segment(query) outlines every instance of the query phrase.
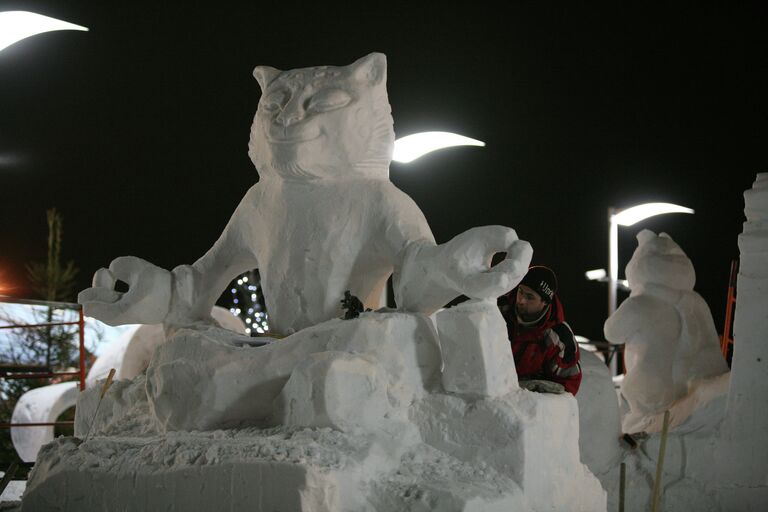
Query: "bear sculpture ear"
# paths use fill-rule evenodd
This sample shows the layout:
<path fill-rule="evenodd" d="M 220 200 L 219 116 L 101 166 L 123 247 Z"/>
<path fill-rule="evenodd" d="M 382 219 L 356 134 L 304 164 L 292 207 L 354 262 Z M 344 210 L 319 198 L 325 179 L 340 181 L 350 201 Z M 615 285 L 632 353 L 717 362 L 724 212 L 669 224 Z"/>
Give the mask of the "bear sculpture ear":
<path fill-rule="evenodd" d="M 281 72 L 281 71 L 275 68 L 268 66 L 258 66 L 253 70 L 253 75 L 256 79 L 263 93 L 269 85 Z"/>
<path fill-rule="evenodd" d="M 638 246 L 644 245 L 646 243 L 656 238 L 656 234 L 652 231 L 648 229 L 642 229 L 636 236 L 638 242 Z"/>
<path fill-rule="evenodd" d="M 349 66 L 351 68 L 353 76 L 358 80 L 373 85 L 377 85 L 386 81 L 386 70 L 387 66 L 385 54 L 374 52 L 358 60 Z"/>

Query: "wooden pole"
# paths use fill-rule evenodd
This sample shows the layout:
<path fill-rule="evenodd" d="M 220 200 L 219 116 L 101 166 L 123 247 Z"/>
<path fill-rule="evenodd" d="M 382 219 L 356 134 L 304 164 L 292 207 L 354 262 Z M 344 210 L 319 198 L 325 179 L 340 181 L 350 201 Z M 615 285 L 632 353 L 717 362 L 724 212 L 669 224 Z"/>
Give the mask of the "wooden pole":
<path fill-rule="evenodd" d="M 668 409 L 664 414 L 663 425 L 660 442 L 659 454 L 657 462 L 656 473 L 653 490 L 651 512 L 658 512 L 658 504 L 661 488 L 661 481 L 663 469 L 663 464 L 666 448 L 666 443 L 668 432 L 670 414 Z"/>
<path fill-rule="evenodd" d="M 101 403 L 107 391 L 112 384 L 113 378 L 116 372 L 115 368 L 111 368 L 109 373 L 103 385 L 95 411 L 87 432 L 84 438 L 84 441 L 87 441 L 89 436 L 97 417 Z"/>
<path fill-rule="evenodd" d="M 620 478 L 619 501 L 619 512 L 624 512 L 625 508 L 624 506 L 625 502 L 625 492 L 626 486 L 625 488 L 626 476 L 626 464 L 622 462 L 620 466 Z"/>

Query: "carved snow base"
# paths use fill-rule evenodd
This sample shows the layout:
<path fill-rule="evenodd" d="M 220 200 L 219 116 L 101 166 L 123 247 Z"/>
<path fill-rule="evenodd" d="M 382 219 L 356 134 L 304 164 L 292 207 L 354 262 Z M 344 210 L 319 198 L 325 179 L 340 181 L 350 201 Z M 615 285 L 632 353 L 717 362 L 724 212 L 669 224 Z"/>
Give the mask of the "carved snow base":
<path fill-rule="evenodd" d="M 96 437 L 84 442 L 74 438 L 59 438 L 43 448 L 23 500 L 23 511 L 50 510 L 101 511 L 105 510 L 146 511 L 229 510 L 327 512 L 413 512 L 536 511 L 591 512 L 605 510 L 605 494 L 596 478 L 578 461 L 578 447 L 574 437 L 565 442 L 560 438 L 579 426 L 573 397 L 538 394 L 519 390 L 501 398 L 469 402 L 452 395 L 434 394 L 412 410 L 412 422 L 422 433 L 407 428 L 389 434 L 345 433 L 327 428 L 294 428 L 248 429 L 205 432 L 176 432 L 130 437 Z M 557 458 L 540 457 L 543 449 L 555 442 L 560 450 Z"/>
<path fill-rule="evenodd" d="M 97 438 L 81 444 L 72 438 L 60 438 L 45 448 L 37 473 L 46 473 L 46 479 L 35 478 L 29 485 L 23 501 L 23 511 L 58 510 L 100 511 L 108 510 L 139 511 L 155 510 L 176 511 L 205 510 L 341 512 L 440 510 L 446 512 L 461 512 L 514 510 L 531 511 L 515 483 L 490 469 L 470 466 L 425 445 L 405 454 L 401 466 L 388 470 L 380 465 L 385 456 L 380 446 L 363 436 L 349 436 L 328 429 L 295 431 L 275 429 L 262 431 L 220 431 L 212 433 L 187 433 L 161 438 Z"/>
<path fill-rule="evenodd" d="M 427 316 L 398 313 L 369 313 L 355 320 L 326 322 L 266 347 L 243 349 L 215 340 L 215 331 L 183 331 L 156 351 L 146 375 L 113 383 L 94 418 L 100 390 L 98 385 L 80 394 L 75 433 L 88 441 L 63 437 L 43 448 L 23 501 L 23 510 L 138 510 L 238 510 L 310 512 L 532 511 L 594 512 L 606 509 L 606 496 L 598 481 L 579 460 L 577 403 L 571 395 L 545 395 L 518 389 L 497 397 L 478 399 L 465 392 L 451 393 L 440 389 L 440 360 L 435 330 Z M 223 430 L 198 427 L 232 419 L 264 418 L 281 425 Z M 541 456 L 555 450 L 557 457 Z M 479 389 L 467 380 L 469 389 Z"/>

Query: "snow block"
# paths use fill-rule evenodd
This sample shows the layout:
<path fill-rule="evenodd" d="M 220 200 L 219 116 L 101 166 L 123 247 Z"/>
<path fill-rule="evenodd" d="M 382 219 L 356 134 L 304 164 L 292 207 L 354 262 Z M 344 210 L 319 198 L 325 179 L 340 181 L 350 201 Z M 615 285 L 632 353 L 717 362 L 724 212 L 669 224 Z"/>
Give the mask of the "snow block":
<path fill-rule="evenodd" d="M 506 324 L 495 302 L 488 300 L 466 302 L 454 307 L 438 312 L 436 318 L 444 365 L 442 373 L 442 381 L 444 389 L 449 392 L 476 397 L 494 397 L 504 395 L 519 387 L 513 357 L 507 335 Z"/>
<path fill-rule="evenodd" d="M 362 357 L 342 352 L 329 351 L 311 355 L 308 359 L 297 366 L 292 373 L 279 398 L 283 412 L 281 424 L 291 427 L 327 427 L 343 431 L 348 431 L 360 426 L 374 431 L 390 410 L 386 392 L 387 388 L 386 378 L 376 364 Z"/>
<path fill-rule="evenodd" d="M 580 462 L 578 408 L 575 398 L 571 394 L 554 395 L 518 390 L 503 397 L 472 401 L 467 401 L 455 395 L 431 395 L 417 405 L 412 415 L 414 422 L 419 426 L 424 442 L 444 453 L 473 466 L 485 467 L 490 474 L 497 473 L 513 481 L 520 489 L 533 510 L 573 512 L 592 512 L 606 510 L 606 494 L 597 478 Z"/>
<path fill-rule="evenodd" d="M 330 432 L 321 431 L 308 434 L 270 433 L 245 439 L 232 432 L 204 435 L 185 434 L 180 436 L 117 439 L 99 438 L 83 442 L 75 438 L 59 438 L 45 447 L 38 465 L 24 495 L 22 511 L 71 510 L 100 512 L 110 510 L 137 512 L 160 510 L 171 512 L 202 510 L 316 511 L 323 512 L 360 510 L 354 497 L 346 498 L 353 508 L 340 507 L 340 487 L 350 476 L 345 474 L 346 457 L 353 454 L 341 446 L 333 453 L 334 444 L 340 440 Z M 300 446 L 307 436 L 314 436 L 313 443 Z M 365 458 L 365 452 L 354 454 Z"/>
<path fill-rule="evenodd" d="M 331 320 L 262 347 L 240 347 L 220 341 L 221 330 L 200 331 L 182 330 L 156 351 L 147 371 L 147 393 L 151 409 L 162 430 L 207 430 L 253 426 L 265 427 L 276 424 L 275 401 L 297 365 L 305 360 L 312 354 L 329 351 L 350 353 L 375 360 L 386 376 L 387 397 L 392 408 L 402 408 L 424 394 L 428 388 L 436 388 L 441 360 L 432 321 L 425 315 L 401 313 L 367 313 L 354 320 Z"/>

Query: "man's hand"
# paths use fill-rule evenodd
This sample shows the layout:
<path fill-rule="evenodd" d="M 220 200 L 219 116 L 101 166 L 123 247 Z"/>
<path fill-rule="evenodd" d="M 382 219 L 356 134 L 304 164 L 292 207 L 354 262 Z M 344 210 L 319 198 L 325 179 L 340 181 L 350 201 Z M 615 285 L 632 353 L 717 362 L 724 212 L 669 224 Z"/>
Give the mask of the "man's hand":
<path fill-rule="evenodd" d="M 563 385 L 555 382 L 544 380 L 532 379 L 530 380 L 520 380 L 519 383 L 520 387 L 535 392 L 559 394 L 564 393 L 565 389 Z"/>

